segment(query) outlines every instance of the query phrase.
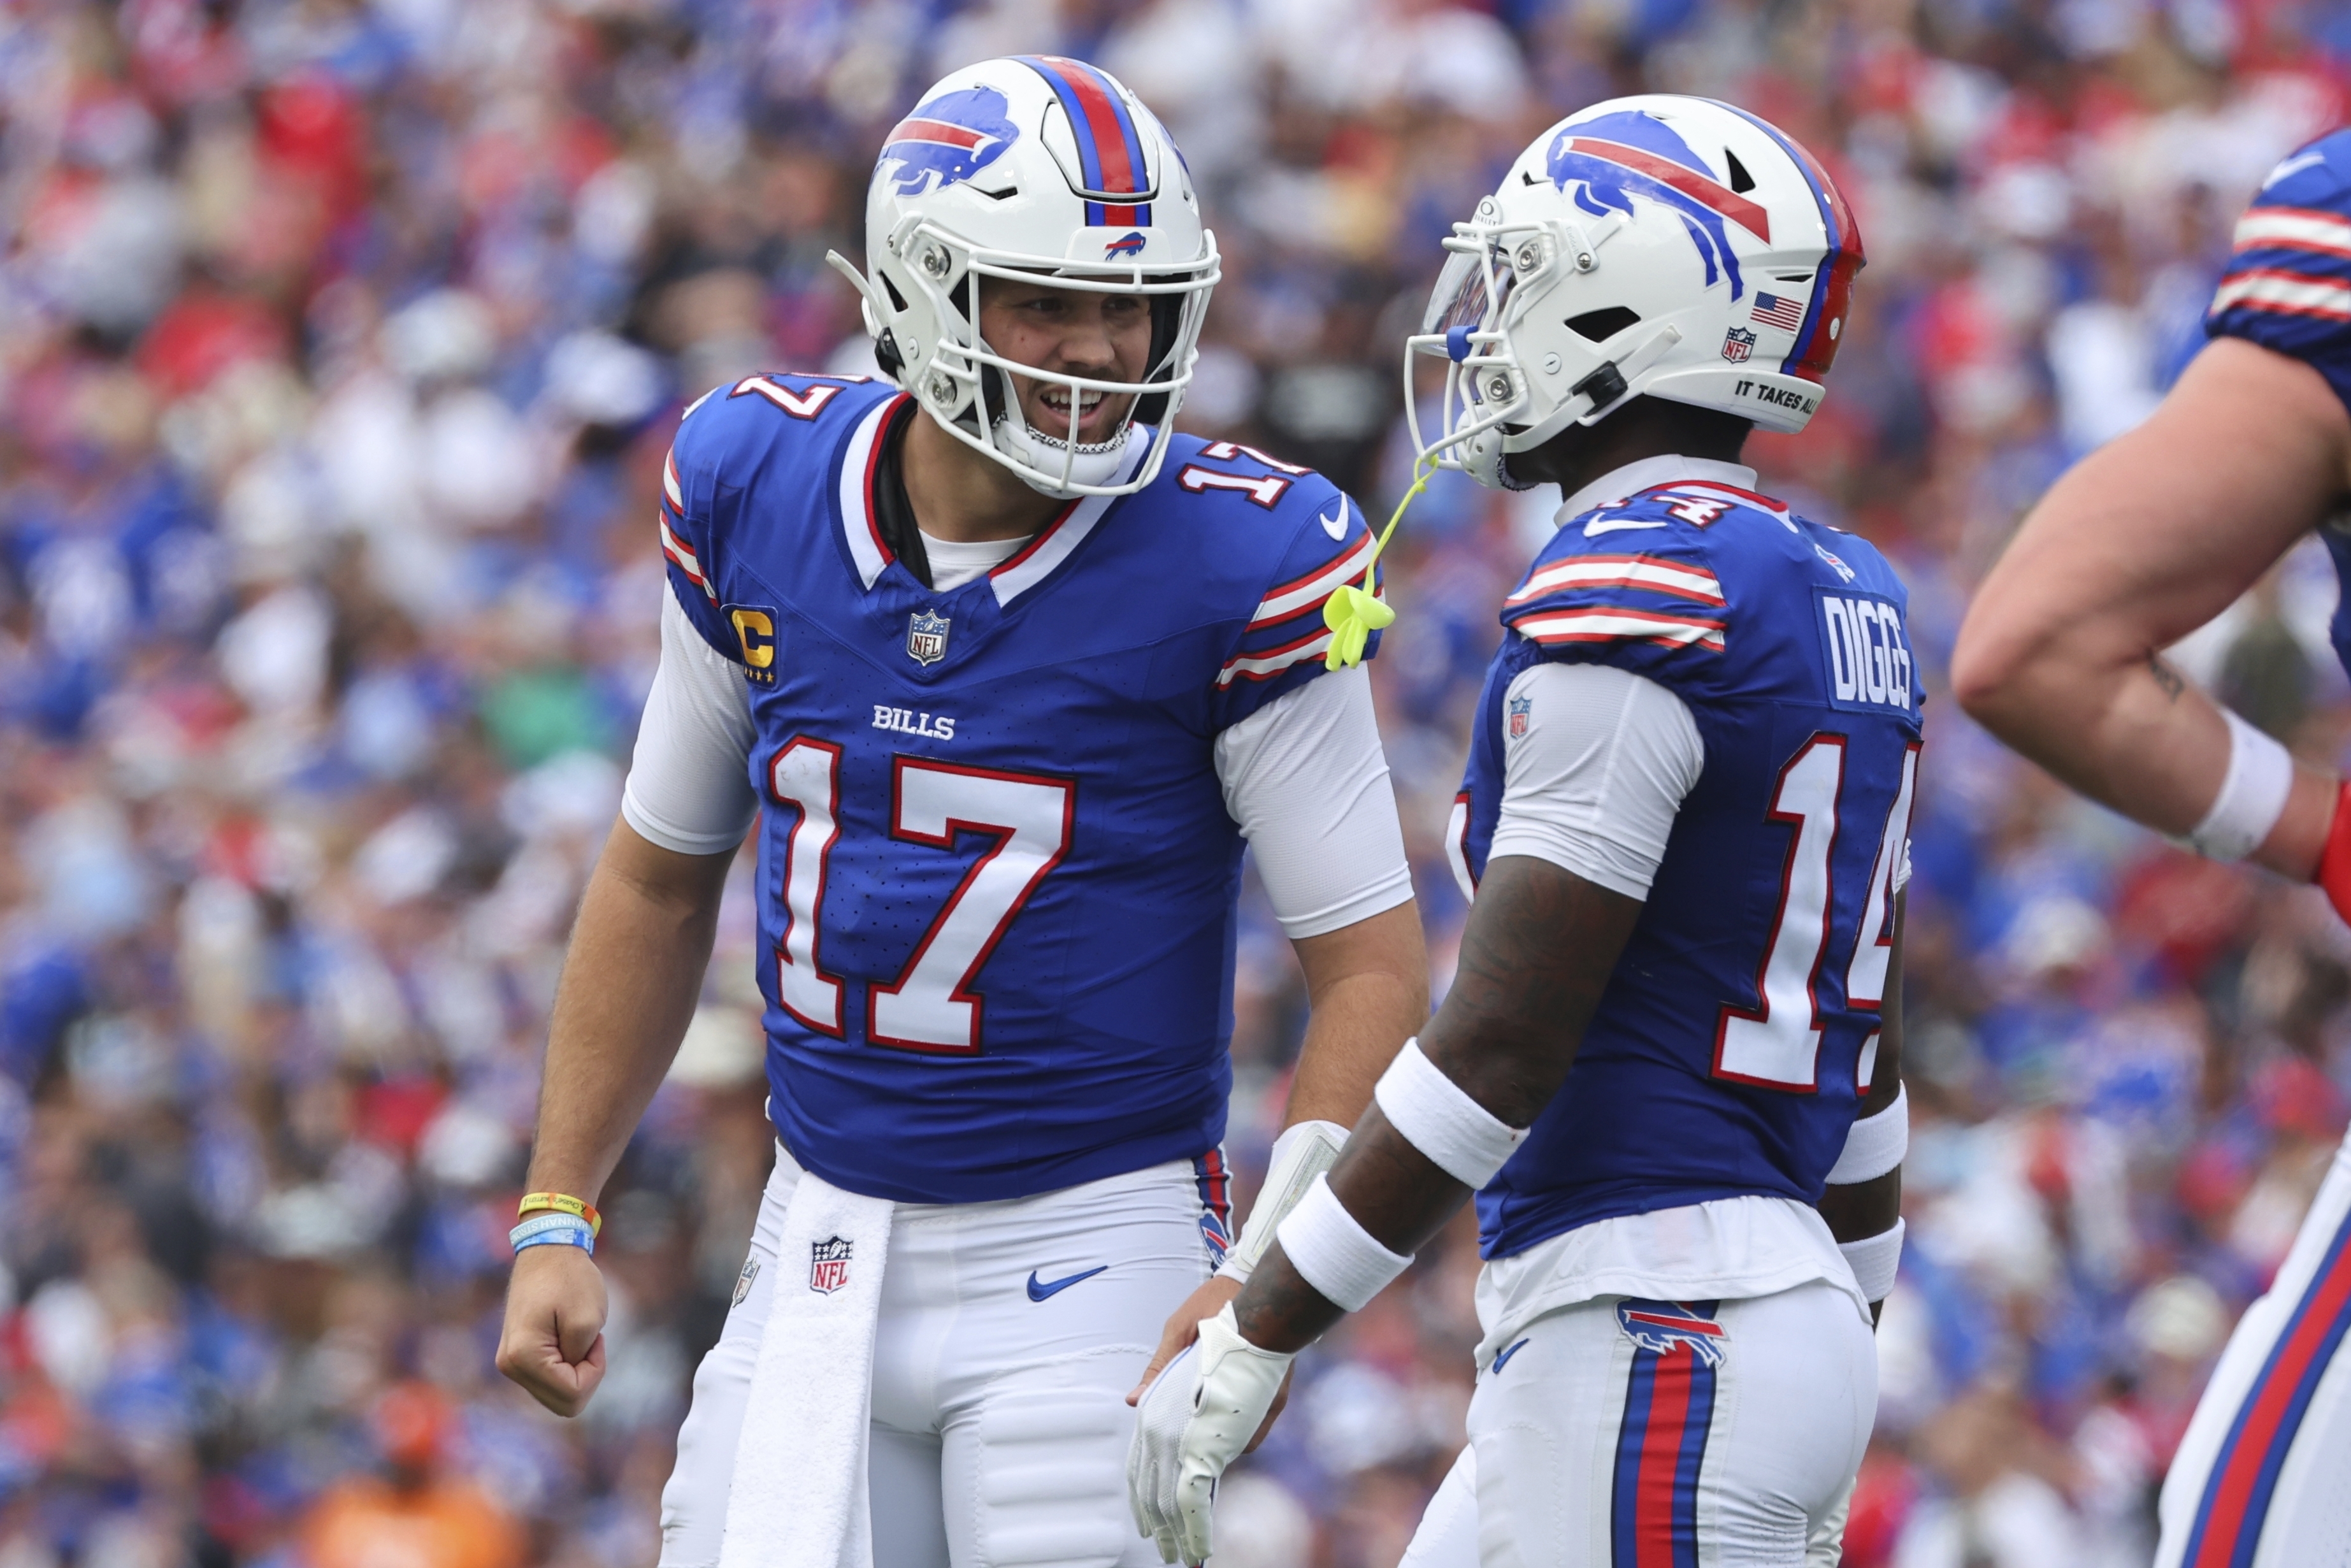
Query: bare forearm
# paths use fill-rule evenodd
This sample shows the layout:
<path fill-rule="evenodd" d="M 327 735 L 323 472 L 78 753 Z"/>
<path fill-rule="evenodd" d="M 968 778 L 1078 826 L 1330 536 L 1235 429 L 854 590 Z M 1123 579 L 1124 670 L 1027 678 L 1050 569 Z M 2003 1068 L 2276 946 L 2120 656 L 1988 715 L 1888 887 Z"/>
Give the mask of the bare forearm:
<path fill-rule="evenodd" d="M 1528 1127 L 1566 1079 L 1581 1038 L 1641 910 L 1639 902 L 1595 886 L 1543 862 L 1511 855 L 1491 862 L 1463 938 L 1459 967 L 1445 1003 L 1422 1036 L 1422 1050 L 1437 1068 L 1494 1116 L 1513 1127 Z M 1329 1177 L 1332 1192 L 1366 1231 L 1394 1253 L 1416 1253 L 1467 1198 L 1470 1192 L 1409 1143 L 1374 1105 L 1366 1111 Z M 1241 1333 L 1253 1343 L 1274 1351 L 1300 1348 L 1327 1330 L 1342 1312 L 1301 1278 L 1276 1245 L 1235 1304 Z"/>
<path fill-rule="evenodd" d="M 2219 792 L 2231 753 L 2220 709 L 2159 661 L 2159 652 L 2223 611 L 2331 508 L 2344 491 L 2351 424 L 2328 386 L 2308 367 L 2243 342 L 2221 340 L 2198 359 L 2153 418 L 2077 465 L 2036 507 L 1976 598 L 1954 654 L 1953 681 L 1963 706 L 1990 729 L 2076 789 L 2161 831 L 2180 833 L 2199 823 Z M 2316 770 L 2300 770 L 2284 814 L 2253 858 L 2288 874 L 2309 874 L 2332 815 L 2331 781 Z"/>
<path fill-rule="evenodd" d="M 1329 937 L 1308 939 L 1299 946 L 1310 976 L 1311 1012 L 1284 1117 L 1284 1126 L 1311 1119 L 1353 1127 L 1371 1102 L 1374 1086 L 1403 1044 L 1428 1019 L 1427 965 L 1416 905 L 1407 903 Z"/>
<path fill-rule="evenodd" d="M 593 1201 L 612 1171 L 673 1059 L 695 1005 L 710 953 L 728 855 L 685 857 L 653 847 L 618 823 L 583 897 L 553 1010 L 529 1179 L 532 1188 L 567 1192 Z"/>

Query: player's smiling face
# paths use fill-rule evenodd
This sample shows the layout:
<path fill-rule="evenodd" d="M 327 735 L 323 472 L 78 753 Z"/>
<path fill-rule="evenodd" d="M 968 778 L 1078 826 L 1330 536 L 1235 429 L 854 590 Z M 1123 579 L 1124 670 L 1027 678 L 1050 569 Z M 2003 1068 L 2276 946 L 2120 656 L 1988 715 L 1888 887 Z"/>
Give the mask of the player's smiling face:
<path fill-rule="evenodd" d="M 989 278 L 983 285 L 979 327 L 981 339 L 1003 358 L 1045 371 L 1109 382 L 1139 382 L 1146 371 L 1152 338 L 1151 309 L 1147 299 L 1136 295 L 1069 289 L 1047 284 Z M 1073 391 L 1063 383 L 1014 375 L 1012 379 L 1026 423 L 1038 434 L 1059 440 L 1070 439 L 1072 400 L 1077 403 L 1076 444 L 1090 446 L 1110 440 L 1123 425 L 1134 401 L 1133 395 Z"/>

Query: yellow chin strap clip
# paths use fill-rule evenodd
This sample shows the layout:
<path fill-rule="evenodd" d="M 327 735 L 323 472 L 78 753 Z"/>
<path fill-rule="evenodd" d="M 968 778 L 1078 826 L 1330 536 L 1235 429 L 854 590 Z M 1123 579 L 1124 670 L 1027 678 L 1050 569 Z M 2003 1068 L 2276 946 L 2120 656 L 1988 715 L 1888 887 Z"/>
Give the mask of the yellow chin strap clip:
<path fill-rule="evenodd" d="M 1384 528 L 1374 540 L 1362 587 L 1345 583 L 1334 591 L 1324 602 L 1323 619 L 1333 635 L 1325 660 L 1326 670 L 1335 671 L 1361 664 L 1371 633 L 1390 626 L 1397 613 L 1379 597 L 1376 571 L 1377 561 L 1408 507 L 1426 488 L 1437 467 L 1432 458 L 1423 457 L 1416 461 L 1413 480 Z"/>

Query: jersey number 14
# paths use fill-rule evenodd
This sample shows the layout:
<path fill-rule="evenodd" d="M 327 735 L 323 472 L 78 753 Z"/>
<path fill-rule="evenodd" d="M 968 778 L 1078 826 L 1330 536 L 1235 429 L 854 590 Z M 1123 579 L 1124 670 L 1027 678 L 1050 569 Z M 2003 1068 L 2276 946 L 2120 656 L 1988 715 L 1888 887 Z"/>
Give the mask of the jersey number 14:
<path fill-rule="evenodd" d="M 1817 989 L 1828 952 L 1846 737 L 1825 733 L 1814 735 L 1780 771 L 1768 820 L 1793 828 L 1782 872 L 1781 894 L 1757 975 L 1757 1007 L 1721 1007 L 1714 1051 L 1714 1076 L 1730 1081 L 1795 1092 L 1817 1092 L 1823 1030 Z M 1848 1008 L 1873 1012 L 1882 1007 L 1891 956 L 1893 894 L 1907 845 L 1919 747 L 1906 747 L 1898 790 L 1881 829 L 1844 989 Z M 1878 1037 L 1873 1031 L 1864 1047 L 1858 1069 L 1858 1088 L 1867 1090 Z"/>
<path fill-rule="evenodd" d="M 1032 894 L 1069 851 L 1076 789 L 1072 780 L 953 765 L 901 755 L 893 759 L 892 838 L 952 851 L 960 831 L 994 835 L 996 841 L 969 868 L 931 923 L 893 983 L 869 987 L 865 1033 L 874 1044 L 931 1053 L 976 1054 L 980 1051 L 984 998 L 969 989 L 971 982 Z M 770 799 L 798 813 L 784 849 L 785 925 L 778 954 L 778 998 L 785 1009 L 810 1029 L 844 1039 L 844 982 L 820 968 L 816 947 L 830 853 L 839 835 L 841 747 L 799 736 L 779 749 L 768 768 Z"/>

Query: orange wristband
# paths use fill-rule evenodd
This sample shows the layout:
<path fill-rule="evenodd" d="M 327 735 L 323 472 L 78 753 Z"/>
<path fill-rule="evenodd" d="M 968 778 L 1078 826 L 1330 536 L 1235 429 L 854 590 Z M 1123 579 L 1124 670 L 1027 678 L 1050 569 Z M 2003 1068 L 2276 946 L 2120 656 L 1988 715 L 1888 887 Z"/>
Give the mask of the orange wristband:
<path fill-rule="evenodd" d="M 565 1194 L 550 1192 L 537 1192 L 525 1195 L 518 1205 L 517 1215 L 521 1218 L 536 1212 L 552 1211 L 570 1215 L 584 1220 L 589 1224 L 592 1235 L 601 1236 L 601 1219 L 597 1208 L 580 1199 Z"/>

